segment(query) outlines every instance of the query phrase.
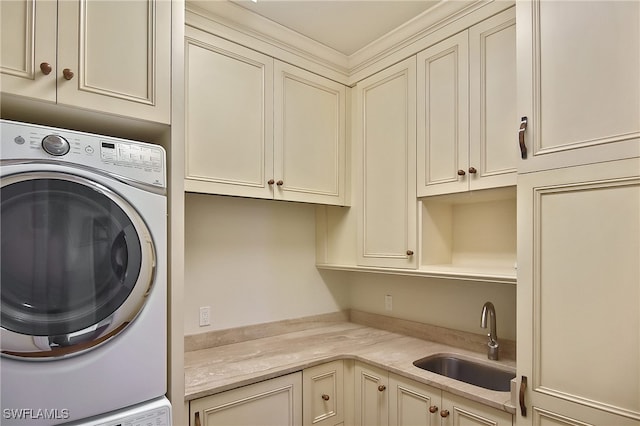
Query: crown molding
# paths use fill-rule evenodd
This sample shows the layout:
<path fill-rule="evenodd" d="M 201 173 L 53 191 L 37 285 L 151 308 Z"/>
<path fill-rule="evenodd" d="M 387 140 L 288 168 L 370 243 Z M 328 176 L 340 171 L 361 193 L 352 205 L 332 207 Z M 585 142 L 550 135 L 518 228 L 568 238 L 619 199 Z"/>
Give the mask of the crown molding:
<path fill-rule="evenodd" d="M 269 55 L 281 60 L 307 68 L 311 71 L 320 73 L 343 84 L 347 84 L 350 73 L 347 56 L 316 41 L 226 0 L 216 1 L 186 2 L 186 24 L 197 28 Z"/>
<path fill-rule="evenodd" d="M 391 31 L 351 55 L 347 56 L 312 39 L 272 21 L 229 1 L 188 1 L 186 3 L 186 24 L 192 26 L 271 56 L 278 59 L 301 67 L 351 87 L 366 77 L 414 54 L 432 45 L 514 5 L 516 0 L 469 0 L 465 1 L 445 0 Z"/>

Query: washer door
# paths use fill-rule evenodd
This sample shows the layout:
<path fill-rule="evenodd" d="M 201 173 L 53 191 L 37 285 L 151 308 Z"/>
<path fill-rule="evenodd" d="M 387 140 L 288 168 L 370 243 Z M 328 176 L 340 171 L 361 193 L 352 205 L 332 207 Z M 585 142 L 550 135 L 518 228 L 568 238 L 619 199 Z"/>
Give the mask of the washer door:
<path fill-rule="evenodd" d="M 91 349 L 122 331 L 141 310 L 153 282 L 155 267 L 155 252 L 149 231 L 138 213 L 123 199 L 108 188 L 84 178 L 70 174 L 43 172 L 15 174 L 2 178 L 1 188 L 0 317 L 2 355 L 26 359 L 44 359 L 75 354 Z"/>

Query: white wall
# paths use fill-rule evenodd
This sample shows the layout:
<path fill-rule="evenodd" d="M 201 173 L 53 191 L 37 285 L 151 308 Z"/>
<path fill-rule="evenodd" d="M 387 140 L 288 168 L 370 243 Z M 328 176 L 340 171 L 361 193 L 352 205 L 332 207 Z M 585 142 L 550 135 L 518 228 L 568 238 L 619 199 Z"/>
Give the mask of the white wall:
<path fill-rule="evenodd" d="M 307 204 L 195 194 L 187 194 L 185 204 L 185 281 L 184 306 L 186 335 L 332 312 L 349 308 L 481 334 L 486 332 L 479 327 L 481 310 L 484 301 L 492 301 L 496 307 L 498 323 L 498 338 L 516 339 L 516 289 L 515 285 L 423 278 L 359 272 L 318 271 L 315 265 L 315 207 Z M 210 306 L 212 326 L 198 327 L 199 306 Z M 393 309 L 390 313 L 384 309 L 384 296 L 388 294 L 393 296 Z"/>
<path fill-rule="evenodd" d="M 497 321 L 497 333 L 499 338 L 516 340 L 516 286 L 509 284 L 497 284 L 478 282 L 450 280 L 368 273 L 352 273 L 350 277 L 350 308 L 454 329 L 484 335 L 487 331 L 480 327 L 481 310 L 484 302 L 490 301 L 495 305 Z M 392 295 L 393 308 L 391 312 L 385 310 L 384 295 Z"/>
<path fill-rule="evenodd" d="M 185 278 L 184 307 L 186 335 L 261 323 L 328 313 L 348 308 L 348 286 L 342 281 L 349 275 L 338 272 L 319 272 L 315 266 L 315 206 L 306 204 L 195 194 L 185 194 Z M 211 306 L 211 327 L 198 327 L 198 313 L 201 306 Z"/>

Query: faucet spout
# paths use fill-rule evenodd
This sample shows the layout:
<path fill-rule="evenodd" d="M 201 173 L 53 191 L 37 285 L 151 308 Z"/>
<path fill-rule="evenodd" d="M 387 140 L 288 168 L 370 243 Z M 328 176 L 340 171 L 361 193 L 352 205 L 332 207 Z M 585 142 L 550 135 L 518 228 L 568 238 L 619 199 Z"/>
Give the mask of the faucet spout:
<path fill-rule="evenodd" d="M 496 316 L 495 309 L 494 305 L 490 302 L 486 302 L 483 306 L 481 316 L 481 327 L 486 329 L 488 325 L 487 326 L 487 321 L 491 322 L 490 323 L 490 331 L 488 334 L 489 340 L 487 344 L 488 348 L 488 358 L 492 360 L 498 360 L 499 356 L 498 352 L 499 348 L 499 345 L 497 341 L 496 320 Z"/>

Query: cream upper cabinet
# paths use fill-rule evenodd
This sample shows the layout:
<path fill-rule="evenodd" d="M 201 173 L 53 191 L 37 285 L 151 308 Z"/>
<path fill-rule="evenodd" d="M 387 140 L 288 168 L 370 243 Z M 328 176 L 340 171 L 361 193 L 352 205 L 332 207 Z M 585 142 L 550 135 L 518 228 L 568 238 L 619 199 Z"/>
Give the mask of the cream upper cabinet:
<path fill-rule="evenodd" d="M 417 54 L 417 81 L 418 99 L 417 144 L 418 196 L 425 196 L 512 185 L 516 184 L 517 142 L 515 135 L 516 123 L 516 55 L 515 10 L 512 8 L 484 21 Z"/>
<path fill-rule="evenodd" d="M 56 1 L 2 1 L 2 92 L 80 108 L 163 123 L 170 123 L 171 4 L 165 1 L 141 0 L 126 2 L 96 1 Z"/>
<path fill-rule="evenodd" d="M 186 166 L 185 187 L 187 191 L 315 203 L 345 205 L 346 141 L 346 90 L 345 86 L 205 32 L 188 26 L 186 30 Z"/>
<path fill-rule="evenodd" d="M 362 81 L 356 86 L 357 96 L 357 120 L 356 125 L 358 186 L 360 194 L 358 218 L 358 265 L 405 268 L 417 268 L 417 218 L 415 144 L 415 98 L 415 56 L 386 69 Z"/>
<path fill-rule="evenodd" d="M 518 114 L 527 118 L 527 127 L 522 141 L 527 148 L 527 158 L 519 161 L 519 172 L 528 172 L 632 157 L 640 154 L 640 17 L 640 3 L 636 1 L 549 1 L 527 0 L 516 2 L 518 29 Z"/>
<path fill-rule="evenodd" d="M 345 418 L 344 409 L 344 369 L 342 360 L 337 360 L 331 362 L 308 368 L 303 371 L 303 424 L 306 426 L 334 426 L 342 424 Z"/>
<path fill-rule="evenodd" d="M 526 414 L 518 409 L 518 426 L 555 424 L 570 425 L 640 425 L 640 270 L 638 262 L 640 258 L 640 158 L 633 158 L 524 174 L 518 177 L 518 210 L 517 377 L 527 376 L 525 396 Z"/>
<path fill-rule="evenodd" d="M 186 191 L 264 198 L 272 198 L 272 188 L 268 182 L 273 176 L 273 59 L 267 56 L 196 29 L 187 26 L 185 34 L 186 123 L 185 186 Z"/>
<path fill-rule="evenodd" d="M 464 31 L 431 47 L 417 55 L 418 127 L 417 163 L 419 183 L 417 189 L 418 196 L 465 191 L 469 188 L 466 176 L 469 162 L 468 89 L 469 80 L 468 73 L 468 32 Z"/>
<path fill-rule="evenodd" d="M 469 33 L 469 129 L 469 163 L 467 178 L 470 190 L 516 185 L 519 150 L 516 135 L 518 117 L 517 113 L 516 32 L 515 9 L 511 8 L 470 28 Z"/>
<path fill-rule="evenodd" d="M 53 1 L 4 1 L 0 2 L 0 62 L 0 88 L 3 93 L 9 93 L 54 102 L 56 101 L 56 90 L 57 72 L 56 68 L 57 10 L 57 4 Z"/>
<path fill-rule="evenodd" d="M 290 201 L 302 201 L 322 204 L 345 205 L 346 139 L 346 90 L 345 86 L 288 64 L 276 60 L 274 74 L 274 175 L 275 185 L 274 198 Z"/>
<path fill-rule="evenodd" d="M 302 373 L 298 372 L 287 375 L 191 401 L 190 406 L 190 426 L 199 426 L 232 425 L 243 426 L 297 426 L 302 424 L 302 399 L 301 395 L 302 381 Z"/>

